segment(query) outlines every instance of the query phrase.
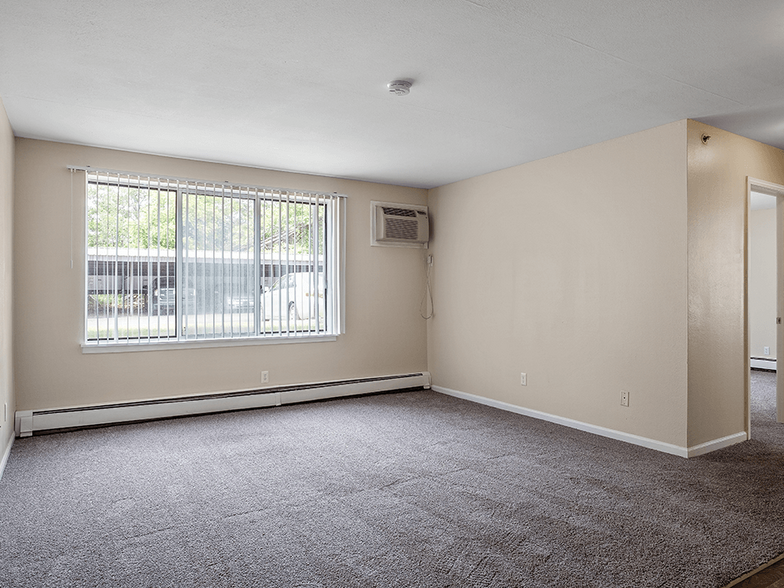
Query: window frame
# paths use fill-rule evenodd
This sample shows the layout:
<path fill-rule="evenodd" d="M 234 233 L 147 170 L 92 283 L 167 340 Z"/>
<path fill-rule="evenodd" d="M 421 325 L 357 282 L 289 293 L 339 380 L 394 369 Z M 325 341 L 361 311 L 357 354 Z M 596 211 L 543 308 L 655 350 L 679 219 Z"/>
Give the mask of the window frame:
<path fill-rule="evenodd" d="M 284 344 L 334 340 L 345 331 L 345 207 L 346 195 L 342 194 L 209 181 L 85 167 L 70 166 L 71 173 L 84 172 L 84 234 L 83 309 L 81 346 L 84 353 L 277 344 Z M 105 183 L 141 189 L 176 192 L 175 201 L 176 224 L 175 243 L 177 307 L 175 311 L 174 335 L 159 336 L 143 335 L 121 338 L 115 333 L 114 338 L 89 338 L 90 279 L 98 274 L 91 274 L 91 263 L 96 268 L 99 261 L 91 258 L 89 186 Z M 252 264 L 254 275 L 253 334 L 234 333 L 200 337 L 182 331 L 187 310 L 180 303 L 186 277 L 182 269 L 186 234 L 183 227 L 184 197 L 197 194 L 226 199 L 240 198 L 253 201 L 254 258 Z M 324 320 L 323 329 L 318 321 L 306 328 L 289 325 L 277 331 L 264 328 L 265 318 L 261 304 L 266 290 L 261 281 L 271 273 L 277 279 L 299 267 L 295 251 L 293 263 L 287 258 L 284 263 L 280 251 L 276 262 L 271 252 L 269 258 L 260 254 L 262 235 L 260 228 L 262 206 L 277 202 L 279 207 L 295 204 L 306 204 L 318 210 L 323 205 L 323 251 L 311 252 L 310 267 L 324 268 L 311 273 L 316 284 L 324 277 Z M 145 275 L 147 316 L 161 317 L 150 314 L 152 274 Z M 117 296 L 117 266 L 109 282 L 113 282 Z M 143 250 L 149 255 L 156 250 L 149 247 Z M 160 263 L 160 248 L 156 261 L 145 263 Z M 120 257 L 115 255 L 114 264 L 120 263 Z M 156 274 L 155 279 L 159 281 L 161 276 Z"/>

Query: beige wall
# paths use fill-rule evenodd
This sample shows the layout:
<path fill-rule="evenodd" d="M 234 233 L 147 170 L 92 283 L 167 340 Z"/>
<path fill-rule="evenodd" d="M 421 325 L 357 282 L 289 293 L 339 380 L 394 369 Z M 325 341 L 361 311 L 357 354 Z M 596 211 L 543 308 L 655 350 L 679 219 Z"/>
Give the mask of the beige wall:
<path fill-rule="evenodd" d="M 429 196 L 433 227 L 435 317 L 429 322 L 427 363 L 435 385 L 683 447 L 687 439 L 687 178 L 686 120 L 431 190 Z M 630 407 L 620 407 L 620 390 L 630 392 Z M 528 372 L 528 386 L 520 386 L 520 372 Z"/>
<path fill-rule="evenodd" d="M 746 430 L 746 384 L 747 380 L 744 314 L 745 249 L 748 177 L 784 185 L 784 151 L 693 121 L 688 121 L 689 327 L 689 445 L 695 445 Z M 712 136 L 706 145 L 700 140 L 703 134 Z"/>
<path fill-rule="evenodd" d="M 16 139 L 16 186 L 14 220 L 15 306 L 15 370 L 18 410 L 28 410 L 231 390 L 258 388 L 261 370 L 270 370 L 270 385 L 288 384 L 425 371 L 426 367 L 426 325 L 418 310 L 425 278 L 421 249 L 370 247 L 370 200 L 425 204 L 427 193 L 423 190 L 162 157 L 25 139 Z M 69 165 L 98 167 L 164 175 L 347 194 L 346 285 L 346 333 L 335 342 L 100 354 L 81 354 L 84 258 L 84 206 L 78 178 L 76 182 L 73 230 L 74 268 L 70 268 L 71 226 Z"/>
<path fill-rule="evenodd" d="M 713 441 L 745 430 L 746 356 L 744 322 L 746 176 L 784 185 L 784 152 L 692 121 L 682 121 L 429 191 L 21 139 L 14 144 L 6 117 L 0 117 L 3 221 L 3 361 L 9 362 L 11 164 L 15 156 L 13 215 L 14 370 L 4 369 L 3 392 L 19 411 L 257 387 L 260 369 L 270 370 L 272 385 L 431 370 L 434 385 L 682 447 Z M 81 353 L 84 207 L 77 183 L 72 232 L 68 165 L 83 165 L 222 181 L 348 193 L 346 332 L 337 342 L 85 355 Z M 432 223 L 431 250 L 371 248 L 369 244 L 369 202 L 373 200 L 430 204 Z M 427 326 L 419 316 L 425 253 L 434 254 L 433 287 L 436 313 Z M 630 407 L 620 407 L 619 392 L 630 392 Z M 528 386 L 519 385 L 522 371 L 528 373 Z M 704 132 L 713 136 L 706 146 L 699 138 Z M 69 267 L 72 243 L 76 266 Z"/>
<path fill-rule="evenodd" d="M 14 137 L 2 101 L 0 101 L 0 460 L 13 437 L 13 415 L 15 410 L 13 364 L 13 314 L 12 310 L 13 290 L 12 268 L 13 264 L 12 238 L 13 234 L 13 205 Z M 5 415 L 3 405 L 8 405 Z"/>
<path fill-rule="evenodd" d="M 776 264 L 776 208 L 751 211 L 749 221 L 749 273 L 748 277 L 749 319 L 749 340 L 751 357 L 770 359 L 776 359 L 777 348 L 776 335 L 776 279 L 777 275 Z M 769 347 L 769 355 L 764 354 L 765 346 Z"/>

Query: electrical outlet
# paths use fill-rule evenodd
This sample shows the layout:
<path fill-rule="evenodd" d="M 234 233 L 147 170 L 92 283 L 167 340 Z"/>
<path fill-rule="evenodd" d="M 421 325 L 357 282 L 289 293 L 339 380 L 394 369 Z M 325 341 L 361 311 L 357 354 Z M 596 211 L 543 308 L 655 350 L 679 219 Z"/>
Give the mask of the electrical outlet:
<path fill-rule="evenodd" d="M 621 406 L 628 407 L 629 405 L 629 392 L 622 390 L 620 392 L 620 402 Z"/>
<path fill-rule="evenodd" d="M 265 371 L 267 370 L 261 372 L 261 383 L 269 383 L 269 371 Z"/>
<path fill-rule="evenodd" d="M 527 386 L 527 374 L 525 373 L 521 373 L 521 377 L 520 382 L 522 386 Z"/>
<path fill-rule="evenodd" d="M 770 348 L 769 346 L 765 346 L 763 349 L 764 356 L 765 355 L 770 355 Z"/>

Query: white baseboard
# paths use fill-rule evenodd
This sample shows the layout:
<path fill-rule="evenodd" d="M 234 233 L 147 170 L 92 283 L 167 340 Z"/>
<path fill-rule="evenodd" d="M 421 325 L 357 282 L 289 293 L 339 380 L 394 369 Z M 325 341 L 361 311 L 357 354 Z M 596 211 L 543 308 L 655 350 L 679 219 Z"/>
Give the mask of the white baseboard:
<path fill-rule="evenodd" d="M 751 357 L 750 360 L 750 367 L 752 368 L 769 370 L 776 371 L 776 367 L 777 363 L 776 359 L 771 359 L 755 357 Z"/>
<path fill-rule="evenodd" d="M 12 436 L 0 460 L 0 482 L 2 479 L 3 474 L 7 463 L 10 456 L 11 449 L 13 445 L 14 441 L 14 437 Z"/>
<path fill-rule="evenodd" d="M 748 440 L 748 436 L 745 431 L 697 445 L 689 448 L 688 453 L 688 457 L 695 457 L 701 455 Z"/>
<path fill-rule="evenodd" d="M 471 394 L 460 392 L 439 386 L 433 385 L 432 389 L 438 392 L 508 411 L 587 432 L 674 455 L 686 458 L 700 455 L 746 440 L 747 436 L 745 432 L 739 433 L 690 448 L 666 443 L 652 439 L 554 415 Z"/>
<path fill-rule="evenodd" d="M 36 432 L 75 428 L 194 415 L 255 408 L 271 407 L 294 403 L 403 389 L 429 386 L 430 378 L 427 372 L 275 387 L 254 390 L 249 390 L 100 405 L 21 411 L 15 412 L 15 432 L 17 436 L 26 437 Z"/>

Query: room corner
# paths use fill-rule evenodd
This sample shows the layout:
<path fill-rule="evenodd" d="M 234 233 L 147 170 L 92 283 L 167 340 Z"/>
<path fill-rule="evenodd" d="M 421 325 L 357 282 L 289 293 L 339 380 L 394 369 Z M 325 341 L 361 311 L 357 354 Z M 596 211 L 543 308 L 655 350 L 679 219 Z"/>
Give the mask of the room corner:
<path fill-rule="evenodd" d="M 13 416 L 15 409 L 13 351 L 13 212 L 14 188 L 14 135 L 0 96 L 0 479 L 9 456 L 14 437 Z"/>

